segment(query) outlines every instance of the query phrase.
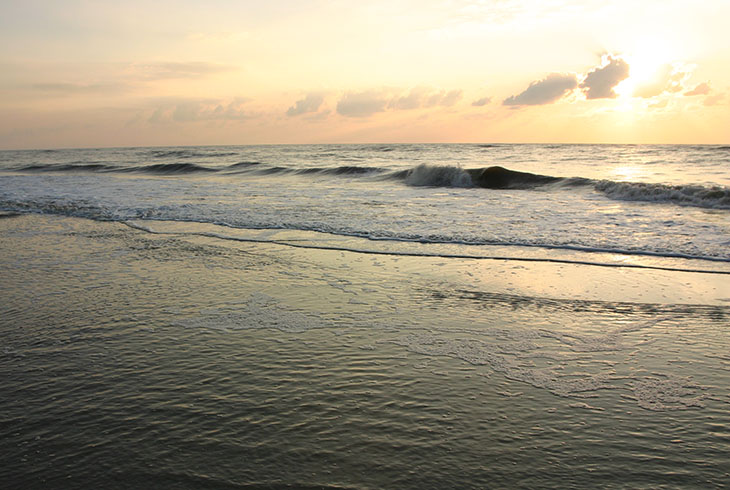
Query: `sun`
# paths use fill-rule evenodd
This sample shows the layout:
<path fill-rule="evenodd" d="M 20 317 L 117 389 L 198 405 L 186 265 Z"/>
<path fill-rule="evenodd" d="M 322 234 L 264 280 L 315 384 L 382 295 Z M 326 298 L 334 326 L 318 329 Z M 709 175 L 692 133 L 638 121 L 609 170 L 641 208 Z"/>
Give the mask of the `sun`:
<path fill-rule="evenodd" d="M 629 65 L 629 77 L 615 87 L 615 91 L 621 98 L 633 97 L 640 88 L 660 82 L 664 72 L 673 60 L 673 50 L 669 43 L 660 38 L 644 38 L 636 43 L 634 50 L 621 56 Z"/>

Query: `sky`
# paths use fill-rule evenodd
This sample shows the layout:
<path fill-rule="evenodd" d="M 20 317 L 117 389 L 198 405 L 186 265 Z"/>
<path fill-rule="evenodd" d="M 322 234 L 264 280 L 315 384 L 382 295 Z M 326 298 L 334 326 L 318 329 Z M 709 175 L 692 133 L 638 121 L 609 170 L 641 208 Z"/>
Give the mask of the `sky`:
<path fill-rule="evenodd" d="M 368 0 L 171 1 L 6 0 L 0 4 L 0 149 L 242 144 L 407 142 L 730 143 L 730 0 Z"/>

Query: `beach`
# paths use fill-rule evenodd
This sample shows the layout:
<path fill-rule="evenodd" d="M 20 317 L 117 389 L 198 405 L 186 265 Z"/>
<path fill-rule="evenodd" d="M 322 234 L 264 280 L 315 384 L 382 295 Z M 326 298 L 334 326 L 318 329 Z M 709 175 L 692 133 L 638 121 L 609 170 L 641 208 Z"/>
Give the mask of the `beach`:
<path fill-rule="evenodd" d="M 26 213 L 1 218 L 2 369 L 2 480 L 11 488 L 142 488 L 550 488 L 558 482 L 575 487 L 719 487 L 728 479 L 730 358 L 726 333 L 730 309 L 726 275 L 553 262 L 449 257 L 441 248 L 430 256 L 351 251 L 353 237 L 332 237 L 325 243 L 306 232 L 262 229 L 220 239 L 207 224 L 156 222 L 114 222 Z"/>
<path fill-rule="evenodd" d="M 259 2 L 66 1 L 0 2 L 0 172 L 0 490 L 233 490 L 725 489 L 730 481 L 730 59 L 729 0 L 686 2 L 492 0 Z"/>

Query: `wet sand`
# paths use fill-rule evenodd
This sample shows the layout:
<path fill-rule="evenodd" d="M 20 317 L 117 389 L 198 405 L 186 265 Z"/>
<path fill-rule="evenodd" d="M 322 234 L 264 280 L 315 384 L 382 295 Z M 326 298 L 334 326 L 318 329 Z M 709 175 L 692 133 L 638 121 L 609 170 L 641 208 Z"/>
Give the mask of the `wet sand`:
<path fill-rule="evenodd" d="M 22 214 L 0 220 L 1 307 L 0 395 L 3 483 L 7 486 L 85 488 L 96 486 L 179 488 L 288 485 L 359 488 L 478 488 L 486 486 L 550 487 L 560 480 L 579 486 L 719 485 L 728 478 L 730 358 L 728 354 L 729 294 L 726 275 L 543 262 L 469 259 L 438 256 L 382 255 L 332 249 L 364 245 L 345 238 L 325 243 L 310 234 L 267 230 L 236 232 L 247 241 L 203 235 L 221 231 L 189 223 L 145 223 L 155 234 L 120 223 Z"/>

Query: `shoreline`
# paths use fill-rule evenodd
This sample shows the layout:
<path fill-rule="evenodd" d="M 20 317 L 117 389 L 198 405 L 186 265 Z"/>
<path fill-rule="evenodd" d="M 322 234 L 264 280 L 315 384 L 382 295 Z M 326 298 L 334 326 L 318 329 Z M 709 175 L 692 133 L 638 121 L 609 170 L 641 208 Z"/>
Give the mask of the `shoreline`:
<path fill-rule="evenodd" d="M 469 284 L 473 290 L 495 291 L 510 294 L 596 301 L 672 304 L 699 304 L 723 306 L 730 305 L 730 289 L 724 276 L 730 273 L 722 262 L 715 270 L 702 266 L 694 268 L 701 260 L 629 256 L 598 252 L 568 252 L 561 250 L 542 249 L 537 253 L 529 247 L 518 249 L 514 247 L 428 244 L 405 242 L 383 242 L 354 237 L 334 236 L 316 232 L 289 230 L 246 230 L 191 222 L 151 221 L 133 222 L 97 221 L 84 218 L 31 214 L 6 213 L 2 215 L 3 226 L 9 233 L 19 224 L 32 235 L 31 229 L 58 226 L 105 228 L 111 230 L 128 230 L 151 237 L 170 238 L 234 249 L 287 249 L 289 254 L 322 256 L 343 254 L 391 263 L 407 262 L 415 273 L 430 275 L 428 264 L 434 264 L 435 278 L 443 274 Z"/>
<path fill-rule="evenodd" d="M 0 437 L 16 450 L 0 454 L 0 465 L 8 470 L 0 480 L 12 487 L 107 487 L 115 485 L 195 488 L 199 483 L 366 488 L 481 488 L 494 484 L 538 488 L 569 473 L 576 485 L 642 486 L 648 473 L 653 484 L 726 482 L 727 440 L 701 428 L 727 426 L 729 369 L 726 328 L 730 307 L 719 292 L 722 276 L 563 264 L 377 255 L 226 240 L 198 234 L 155 235 L 117 223 L 50 216 L 25 215 L 0 221 L 0 289 L 4 313 L 0 320 L 0 408 L 8 424 L 0 424 Z M 314 241 L 311 235 L 285 232 L 286 240 Z M 647 446 L 663 457 L 647 460 Z"/>

